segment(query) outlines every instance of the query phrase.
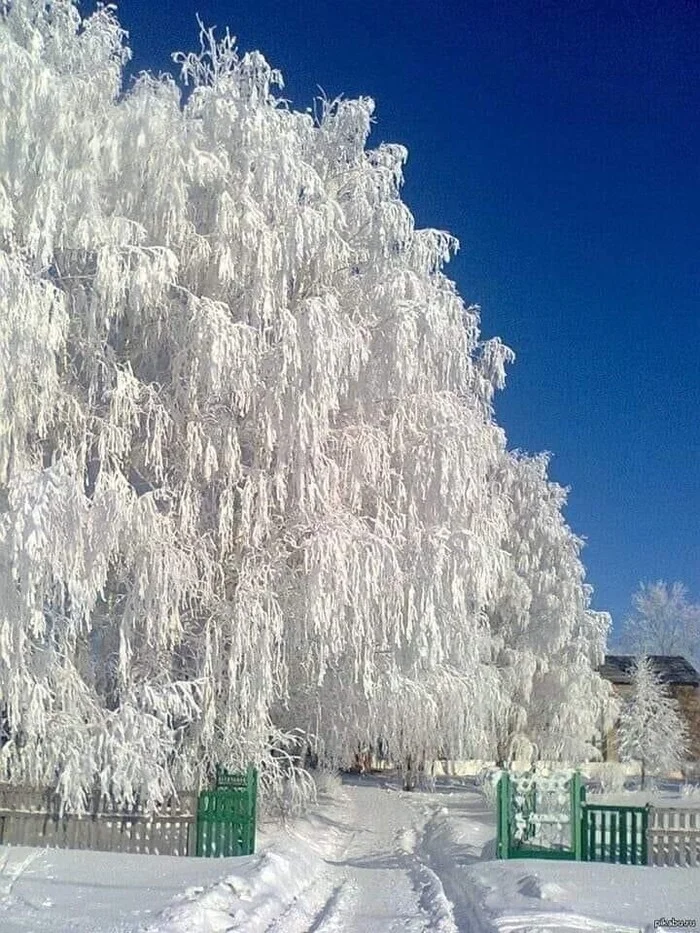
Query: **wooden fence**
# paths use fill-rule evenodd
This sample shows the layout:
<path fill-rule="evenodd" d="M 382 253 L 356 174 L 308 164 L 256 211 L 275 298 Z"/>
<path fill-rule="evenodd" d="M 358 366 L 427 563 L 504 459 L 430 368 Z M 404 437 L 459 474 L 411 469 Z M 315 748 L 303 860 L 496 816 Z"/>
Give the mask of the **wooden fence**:
<path fill-rule="evenodd" d="M 127 809 L 113 806 L 103 799 L 95 798 L 85 815 L 68 814 L 60 816 L 54 795 L 46 791 L 0 784 L 0 844 L 97 850 L 149 854 L 178 855 L 196 855 L 197 809 L 198 795 L 194 793 L 182 793 L 175 799 L 167 801 L 150 814 L 137 807 Z"/>
<path fill-rule="evenodd" d="M 647 849 L 648 855 L 648 864 L 666 866 L 700 866 L 700 809 L 658 808 L 650 808 Z"/>

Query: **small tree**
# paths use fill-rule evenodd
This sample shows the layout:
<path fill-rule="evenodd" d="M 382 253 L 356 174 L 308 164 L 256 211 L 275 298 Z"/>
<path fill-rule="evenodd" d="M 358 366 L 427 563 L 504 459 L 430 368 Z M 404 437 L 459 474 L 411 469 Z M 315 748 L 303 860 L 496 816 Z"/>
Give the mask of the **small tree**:
<path fill-rule="evenodd" d="M 686 724 L 678 709 L 676 701 L 670 697 L 666 686 L 648 658 L 641 656 L 636 659 L 632 676 L 633 692 L 624 704 L 620 716 L 618 731 L 620 760 L 641 760 L 643 789 L 646 783 L 646 773 L 649 768 L 671 770 L 680 766 L 688 750 L 688 732 Z"/>

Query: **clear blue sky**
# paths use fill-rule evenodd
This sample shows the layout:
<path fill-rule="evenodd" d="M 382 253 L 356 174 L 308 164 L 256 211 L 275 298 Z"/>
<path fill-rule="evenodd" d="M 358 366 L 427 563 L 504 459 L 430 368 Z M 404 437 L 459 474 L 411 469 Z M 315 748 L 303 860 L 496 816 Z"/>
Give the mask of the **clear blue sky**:
<path fill-rule="evenodd" d="M 697 0 L 455 0 L 408 2 L 338 0 L 219 2 L 212 0 L 151 3 L 122 0 L 118 16 L 131 35 L 135 69 L 169 69 L 169 52 L 197 48 L 197 11 L 208 25 L 229 26 L 242 51 L 258 49 L 285 75 L 285 96 L 303 110 L 322 87 L 329 96 L 371 95 L 377 102 L 377 124 L 371 142 L 399 141 L 410 149 L 404 197 L 421 225 L 448 229 L 460 239 L 463 249 L 448 270 L 466 300 L 482 305 L 484 335 L 498 335 L 518 353 L 496 411 L 513 447 L 553 452 L 552 477 L 571 488 L 567 518 L 576 532 L 588 539 L 584 555 L 596 608 L 609 609 L 618 625 L 628 610 L 630 594 L 641 579 L 683 580 L 700 600 L 700 7 Z"/>

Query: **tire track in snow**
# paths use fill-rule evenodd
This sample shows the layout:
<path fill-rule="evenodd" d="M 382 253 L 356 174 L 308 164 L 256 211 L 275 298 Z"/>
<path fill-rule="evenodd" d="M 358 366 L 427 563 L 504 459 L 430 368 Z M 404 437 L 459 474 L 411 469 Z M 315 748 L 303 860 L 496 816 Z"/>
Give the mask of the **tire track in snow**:
<path fill-rule="evenodd" d="M 453 905 L 447 897 L 442 883 L 437 874 L 420 860 L 416 854 L 415 859 L 415 867 L 411 868 L 411 873 L 414 877 L 414 887 L 420 886 L 420 904 L 423 910 L 431 919 L 430 930 L 434 933 L 460 933 L 454 919 Z"/>
<path fill-rule="evenodd" d="M 308 928 L 308 933 L 328 933 L 332 930 L 342 930 L 342 927 L 338 926 L 337 921 L 342 918 L 342 913 L 347 911 L 352 895 L 356 890 L 350 881 L 343 881 L 335 887 L 330 897 L 322 909 L 317 913 L 312 926 Z"/>
<path fill-rule="evenodd" d="M 346 879 L 334 885 L 330 877 L 324 873 L 322 877 L 308 886 L 268 927 L 266 933 L 326 933 L 343 930 L 342 926 L 338 925 L 339 911 L 348 908 L 355 887 Z"/>
<path fill-rule="evenodd" d="M 340 903 L 341 893 L 348 883 L 344 880 L 335 884 L 333 878 L 335 862 L 326 861 L 326 867 L 317 878 L 313 880 L 300 891 L 273 920 L 264 933 L 312 933 L 309 924 L 318 924 L 312 928 L 316 931 L 322 930 L 319 925 L 332 908 Z M 350 831 L 349 837 L 335 858 L 344 859 L 357 834 L 356 831 Z"/>
<path fill-rule="evenodd" d="M 37 858 L 42 854 L 43 850 L 36 850 L 32 851 L 24 857 L 19 853 L 14 853 L 9 848 L 3 855 L 0 861 L 0 896 L 4 899 L 12 895 L 14 886 L 18 880 Z M 18 855 L 14 865 L 11 864 L 14 854 Z"/>
<path fill-rule="evenodd" d="M 397 833 L 396 839 L 397 851 L 403 854 L 406 864 L 406 870 L 419 900 L 420 907 L 429 920 L 429 929 L 434 933 L 460 933 L 455 921 L 453 905 L 447 896 L 441 879 L 421 858 L 418 851 L 419 842 L 424 828 L 414 824 L 413 830 L 402 830 Z"/>
<path fill-rule="evenodd" d="M 495 933 L 495 929 L 482 912 L 475 894 L 459 875 L 454 859 L 454 853 L 449 837 L 444 835 L 445 829 L 443 808 L 434 803 L 422 811 L 424 817 L 416 834 L 416 856 L 427 871 L 434 877 L 451 909 L 450 918 L 455 933 Z M 518 933 L 537 933 L 536 929 L 524 930 Z"/>

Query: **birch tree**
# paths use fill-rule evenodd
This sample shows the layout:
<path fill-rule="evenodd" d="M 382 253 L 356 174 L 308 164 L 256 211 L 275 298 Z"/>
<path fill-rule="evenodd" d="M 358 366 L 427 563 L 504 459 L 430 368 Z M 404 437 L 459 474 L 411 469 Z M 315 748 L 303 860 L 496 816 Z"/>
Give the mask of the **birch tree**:
<path fill-rule="evenodd" d="M 687 587 L 678 582 L 669 585 L 661 580 L 654 583 L 641 583 L 633 596 L 634 612 L 626 619 L 623 630 L 623 642 L 627 649 L 636 653 L 667 655 L 680 655 L 700 669 L 700 604 L 693 603 L 689 598 Z"/>
<path fill-rule="evenodd" d="M 342 764 L 364 740 L 382 736 L 400 756 L 434 754 L 447 743 L 459 755 L 490 748 L 502 682 L 492 662 L 490 612 L 514 558 L 504 547 L 514 517 L 512 495 L 497 481 L 509 454 L 491 405 L 513 354 L 498 340 L 481 341 L 478 308 L 466 306 L 442 270 L 458 246 L 446 232 L 419 229 L 399 196 L 406 150 L 395 144 L 366 149 L 375 107 L 371 99 L 323 101 L 317 117 L 293 111 L 278 93 L 283 78 L 258 52 L 239 55 L 233 38 L 202 29 L 200 53 L 177 55 L 181 79 L 143 74 L 122 93 L 123 68 L 130 54 L 112 8 L 83 18 L 69 0 L 13 0 L 0 6 L 0 682 L 10 737 L 0 752 L 4 778 L 54 786 L 68 808 L 80 808 L 92 788 L 121 801 L 156 801 L 177 788 L 201 786 L 217 765 L 259 764 L 267 788 L 280 781 L 280 753 L 303 733 L 321 754 Z M 583 665 L 598 635 L 582 626 L 577 657 Z M 582 594 L 578 564 L 572 578 L 561 583 Z"/>

